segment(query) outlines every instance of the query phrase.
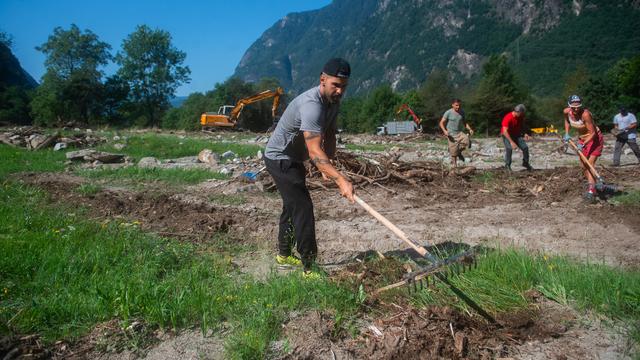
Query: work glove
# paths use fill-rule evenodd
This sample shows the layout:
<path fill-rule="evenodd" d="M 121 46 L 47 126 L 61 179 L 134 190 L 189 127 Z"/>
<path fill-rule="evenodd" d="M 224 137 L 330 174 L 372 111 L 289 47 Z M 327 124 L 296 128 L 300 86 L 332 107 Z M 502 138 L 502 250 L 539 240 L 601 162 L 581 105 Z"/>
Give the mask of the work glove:
<path fill-rule="evenodd" d="M 563 142 L 568 143 L 568 141 L 572 138 L 568 135 L 570 134 L 565 133 L 565 135 L 563 137 Z"/>

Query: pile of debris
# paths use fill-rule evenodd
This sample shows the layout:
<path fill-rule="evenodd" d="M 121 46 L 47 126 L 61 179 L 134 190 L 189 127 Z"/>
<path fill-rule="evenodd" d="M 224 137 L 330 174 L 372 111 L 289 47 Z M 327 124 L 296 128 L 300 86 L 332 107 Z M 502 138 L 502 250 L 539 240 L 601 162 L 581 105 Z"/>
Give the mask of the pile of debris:
<path fill-rule="evenodd" d="M 105 138 L 92 135 L 92 131 L 89 129 L 84 133 L 75 134 L 68 136 L 64 136 L 57 132 L 51 134 L 47 134 L 36 127 L 19 127 L 0 134 L 0 142 L 15 147 L 19 147 L 26 148 L 30 150 L 38 150 L 53 146 L 55 151 L 70 147 L 82 148 L 95 146 L 100 143 L 105 142 Z"/>
<path fill-rule="evenodd" d="M 404 162 L 399 160 L 403 153 L 393 152 L 380 155 L 374 158 L 361 155 L 356 155 L 346 152 L 337 152 L 334 166 L 344 174 L 350 177 L 354 185 L 364 185 L 371 184 L 379 186 L 389 191 L 383 184 L 398 181 L 418 187 L 422 184 L 449 176 L 464 176 L 474 174 L 475 167 L 465 167 L 449 169 L 439 162 L 425 161 Z M 312 179 L 322 177 L 321 173 L 312 165 L 308 165 L 308 183 L 311 188 L 326 188 L 325 184 Z"/>

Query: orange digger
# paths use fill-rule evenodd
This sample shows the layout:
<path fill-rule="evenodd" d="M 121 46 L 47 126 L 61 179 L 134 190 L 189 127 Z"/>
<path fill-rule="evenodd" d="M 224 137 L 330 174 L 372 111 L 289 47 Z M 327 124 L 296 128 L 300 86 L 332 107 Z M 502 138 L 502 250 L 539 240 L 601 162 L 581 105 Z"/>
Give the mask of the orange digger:
<path fill-rule="evenodd" d="M 244 107 L 245 106 L 255 102 L 273 97 L 272 114 L 274 118 L 279 104 L 280 96 L 284 93 L 282 88 L 279 87 L 274 90 L 267 90 L 252 96 L 241 99 L 237 102 L 235 106 L 231 105 L 226 105 L 220 106 L 218 112 L 207 112 L 202 114 L 200 120 L 203 130 L 221 128 L 234 129 L 237 125 L 238 119 Z"/>

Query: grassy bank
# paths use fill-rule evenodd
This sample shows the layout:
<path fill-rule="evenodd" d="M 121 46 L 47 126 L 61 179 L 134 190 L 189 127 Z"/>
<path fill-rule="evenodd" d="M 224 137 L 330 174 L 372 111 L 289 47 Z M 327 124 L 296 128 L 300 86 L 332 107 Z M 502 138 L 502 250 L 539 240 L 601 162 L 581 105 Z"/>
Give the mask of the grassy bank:
<path fill-rule="evenodd" d="M 47 206 L 44 194 L 32 188 L 7 182 L 0 187 L 0 253 L 5 254 L 0 260 L 0 333 L 40 333 L 49 341 L 80 336 L 96 324 L 113 318 L 122 319 L 124 326 L 135 320 L 142 320 L 149 325 L 167 328 L 184 328 L 198 325 L 203 329 L 217 329 L 225 321 L 233 327 L 227 345 L 230 356 L 241 358 L 262 358 L 270 341 L 277 338 L 285 315 L 293 310 L 326 309 L 346 315 L 354 313 L 357 308 L 356 295 L 325 280 L 306 282 L 297 273 L 287 276 L 270 275 L 264 282 L 236 273 L 230 261 L 231 254 L 208 250 L 206 245 L 197 246 L 145 234 L 132 224 L 113 221 L 104 223 L 85 221 L 79 209 Z"/>
<path fill-rule="evenodd" d="M 451 277 L 451 282 L 461 289 L 471 298 L 493 314 L 527 306 L 527 300 L 524 295 L 529 289 L 536 289 L 546 297 L 559 303 L 573 306 L 581 310 L 590 310 L 617 319 L 640 321 L 640 271 L 615 268 L 600 264 L 577 262 L 564 257 L 532 253 L 517 249 L 494 250 L 482 257 L 477 268 L 462 275 Z M 464 303 L 454 300 L 453 295 L 445 285 L 439 285 L 435 291 L 418 293 L 413 299 L 417 304 L 437 304 L 441 305 L 453 303 L 467 310 Z"/>
<path fill-rule="evenodd" d="M 210 179 L 228 179 L 227 175 L 205 169 L 169 169 L 147 168 L 140 168 L 133 166 L 129 167 L 116 169 L 103 169 L 83 170 L 76 172 L 82 176 L 91 179 L 104 179 L 111 182 L 126 183 L 131 183 L 135 185 L 142 185 L 157 182 L 163 182 L 171 185 L 188 184 L 195 184 Z"/>
<path fill-rule="evenodd" d="M 242 157 L 250 156 L 255 157 L 258 150 L 264 149 L 261 146 L 249 144 L 243 144 L 205 139 L 181 137 L 174 135 L 148 133 L 144 134 L 133 134 L 127 135 L 126 141 L 117 141 L 126 145 L 122 150 L 113 149 L 113 145 L 118 142 L 111 141 L 98 147 L 99 150 L 124 154 L 133 158 L 137 161 L 144 157 L 155 157 L 159 159 L 167 159 L 191 156 L 195 156 L 204 149 L 209 149 L 216 153 L 221 154 L 230 150 Z"/>

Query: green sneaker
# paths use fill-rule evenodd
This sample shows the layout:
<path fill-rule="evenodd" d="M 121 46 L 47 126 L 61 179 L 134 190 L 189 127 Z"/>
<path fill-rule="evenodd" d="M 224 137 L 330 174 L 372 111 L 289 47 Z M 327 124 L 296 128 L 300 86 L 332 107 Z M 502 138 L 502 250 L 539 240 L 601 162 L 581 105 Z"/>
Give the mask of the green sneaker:
<path fill-rule="evenodd" d="M 296 257 L 289 255 L 291 256 L 285 256 L 277 255 L 276 258 L 276 262 L 278 266 L 278 267 L 285 268 L 289 268 L 298 266 L 302 266 L 302 264 L 301 260 Z"/>
<path fill-rule="evenodd" d="M 311 281 L 320 280 L 322 277 L 322 275 L 318 272 L 310 270 L 306 270 L 302 272 L 302 278 L 306 280 L 313 280 Z"/>

